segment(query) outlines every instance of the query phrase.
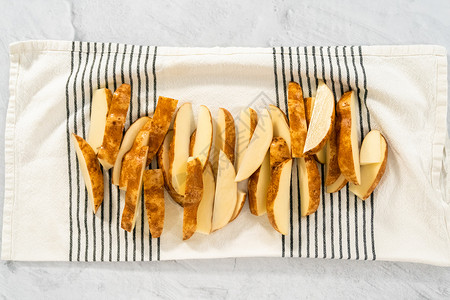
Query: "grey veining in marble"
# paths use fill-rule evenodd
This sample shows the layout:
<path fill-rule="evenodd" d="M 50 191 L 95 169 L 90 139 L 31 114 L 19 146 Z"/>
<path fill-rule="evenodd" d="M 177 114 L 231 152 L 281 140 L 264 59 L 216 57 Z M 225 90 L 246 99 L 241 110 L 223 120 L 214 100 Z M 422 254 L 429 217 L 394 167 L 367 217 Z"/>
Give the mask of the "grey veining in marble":
<path fill-rule="evenodd" d="M 8 46 L 11 42 L 30 39 L 53 39 L 95 41 L 167 46 L 271 46 L 399 44 L 440 44 L 450 49 L 450 0 L 421 1 L 415 0 L 349 1 L 295 1 L 291 0 L 253 1 L 185 1 L 179 0 L 155 2 L 144 0 L 131 1 L 67 0 L 0 0 L 0 133 L 1 137 L 0 158 L 0 195 L 4 193 L 3 136 L 8 96 L 9 63 Z M 122 298 L 152 296 L 165 299 L 178 298 L 231 298 L 259 298 L 288 299 L 303 296 L 311 298 L 450 298 L 450 269 L 425 265 L 405 263 L 340 261 L 309 259 L 246 258 L 240 259 L 195 260 L 143 263 L 62 263 L 0 262 L 0 298 L 24 299 L 29 298 Z M 0 196 L 0 205 L 3 208 L 3 196 Z"/>

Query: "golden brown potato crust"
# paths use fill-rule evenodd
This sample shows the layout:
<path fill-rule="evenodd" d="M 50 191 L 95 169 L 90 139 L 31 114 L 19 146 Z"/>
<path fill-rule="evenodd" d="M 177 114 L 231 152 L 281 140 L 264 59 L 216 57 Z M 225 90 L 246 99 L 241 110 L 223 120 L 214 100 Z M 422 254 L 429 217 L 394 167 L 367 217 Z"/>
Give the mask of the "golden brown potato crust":
<path fill-rule="evenodd" d="M 124 126 L 130 102 L 131 92 L 131 87 L 127 84 L 122 84 L 115 92 L 112 98 L 111 103 L 106 122 L 105 128 L 105 132 L 102 145 L 99 149 L 98 154 L 98 158 L 105 161 L 110 165 L 114 165 L 120 146 L 122 139 Z"/>
<path fill-rule="evenodd" d="M 307 126 L 306 121 L 305 106 L 303 97 L 302 90 L 299 84 L 295 82 L 289 82 L 288 87 L 288 111 L 290 128 L 291 142 L 292 153 L 292 157 L 302 157 L 303 155 L 304 146 L 307 134 Z"/>
<path fill-rule="evenodd" d="M 157 238 L 161 236 L 163 230 L 164 224 L 165 213 L 164 190 L 164 182 L 163 171 L 160 169 L 156 169 L 152 170 L 145 170 L 143 177 L 144 194 L 145 206 L 147 214 L 149 226 L 150 231 L 152 238 Z"/>

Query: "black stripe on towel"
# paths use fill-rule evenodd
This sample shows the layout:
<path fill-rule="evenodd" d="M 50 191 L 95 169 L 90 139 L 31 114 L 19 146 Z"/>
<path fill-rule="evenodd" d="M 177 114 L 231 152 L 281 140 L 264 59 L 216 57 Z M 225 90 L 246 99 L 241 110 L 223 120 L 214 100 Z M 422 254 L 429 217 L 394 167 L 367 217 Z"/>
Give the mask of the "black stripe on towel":
<path fill-rule="evenodd" d="M 318 212 L 314 213 L 315 226 L 314 231 L 314 236 L 315 242 L 314 240 L 315 252 L 315 258 L 318 258 Z M 316 55 L 315 50 L 315 46 L 312 46 L 312 50 L 314 69 L 314 76 L 316 87 L 316 92 L 317 90 L 318 85 L 317 66 Z"/>
<path fill-rule="evenodd" d="M 74 66 L 74 58 L 75 44 L 76 43 L 72 42 L 71 57 L 71 61 L 70 66 L 71 70 L 66 83 L 66 91 L 65 89 L 66 97 L 66 131 L 67 141 L 68 163 L 68 167 L 69 189 L 69 261 L 73 260 L 72 256 L 73 252 L 73 229 L 72 206 L 72 173 L 71 154 L 72 150 L 70 146 L 70 137 L 71 133 L 69 127 L 70 112 L 69 103 L 69 84 L 73 74 Z"/>
<path fill-rule="evenodd" d="M 349 206 L 350 200 L 349 193 L 349 187 L 347 183 L 346 188 L 346 202 L 347 200 L 346 206 L 347 212 L 346 210 L 347 226 L 347 231 L 348 255 L 348 259 L 351 259 L 351 253 L 350 232 L 350 219 Z M 349 89 L 351 88 L 350 79 L 350 73 L 348 65 L 347 57 L 346 52 L 346 46 L 344 46 L 343 49 L 344 64 L 345 66 L 347 77 L 347 88 Z"/>
<path fill-rule="evenodd" d="M 157 101 L 157 86 L 156 69 L 156 62 L 157 52 L 157 48 L 155 45 L 154 49 L 154 53 L 152 69 L 153 76 L 154 82 L 154 86 L 153 84 L 154 90 L 154 97 L 153 102 L 154 100 L 154 106 L 153 104 L 154 109 L 155 109 Z M 158 248 L 159 250 L 159 247 Z"/>
<path fill-rule="evenodd" d="M 364 65 L 363 62 L 362 47 L 360 45 L 359 47 L 360 63 L 363 73 L 363 78 L 364 98 L 364 102 L 366 109 L 367 116 L 368 130 L 371 131 L 371 128 L 370 113 L 368 109 L 367 102 L 367 96 L 368 92 L 367 87 L 367 78 Z M 376 258 L 375 250 L 374 237 L 374 205 L 373 207 L 374 201 L 374 194 L 372 193 L 370 197 L 370 207 L 371 213 L 370 211 L 371 217 L 370 215 L 371 230 L 370 234 L 371 234 L 372 255 L 372 259 L 375 260 Z"/>
<path fill-rule="evenodd" d="M 343 260 L 343 247 L 342 240 L 343 236 L 342 231 L 342 217 L 341 204 L 342 202 L 341 195 L 342 197 L 340 189 L 338 192 L 338 213 L 339 229 L 338 227 L 339 235 L 339 251 L 340 255 L 339 258 Z M 342 80 L 342 75 L 341 70 L 340 61 L 338 53 L 338 48 L 336 45 L 335 50 L 336 58 L 338 70 L 338 76 L 340 88 L 341 96 L 344 92 L 344 90 Z"/>
<path fill-rule="evenodd" d="M 355 84 L 357 92 L 356 91 L 358 102 L 359 114 L 361 141 L 364 137 L 364 133 L 362 113 L 362 109 L 359 84 L 358 71 L 356 67 L 354 50 L 354 46 L 350 47 L 352 60 L 352 64 L 354 69 L 355 77 Z M 355 194 L 354 198 L 355 202 L 355 228 L 356 250 L 356 259 L 359 259 L 359 247 L 358 238 L 359 240 L 358 234 L 359 230 L 358 229 L 358 214 L 357 216 L 359 200 Z M 366 240 L 365 235 L 365 207 L 363 202 L 363 238 L 364 252 L 367 253 Z"/>
<path fill-rule="evenodd" d="M 119 222 L 120 206 L 120 190 L 118 186 L 116 188 L 117 217 L 117 261 L 119 261 L 120 255 L 120 239 L 119 230 L 120 226 Z M 117 42 L 116 47 L 113 63 L 113 86 L 114 92 L 117 88 L 117 59 L 119 51 L 119 46 L 120 46 Z M 113 217 L 112 210 L 111 208 L 109 211 L 109 219 L 111 223 L 110 222 L 109 231 L 109 238 L 110 236 L 109 245 L 110 252 L 109 255 L 109 261 L 112 261 L 112 241 L 113 237 L 112 232 L 112 221 Z M 111 197 L 110 202 L 110 208 L 114 207 L 113 206 L 113 200 Z"/>
<path fill-rule="evenodd" d="M 83 139 L 87 139 L 86 133 L 85 118 L 85 105 L 86 101 L 85 90 L 85 81 L 84 81 L 86 73 L 88 66 L 90 47 L 89 43 L 87 43 L 86 57 L 86 61 L 83 70 L 81 80 L 81 93 L 82 103 L 81 108 L 82 124 L 82 129 Z M 85 261 L 89 260 L 88 259 L 89 237 L 88 222 L 87 224 L 88 214 L 88 210 L 89 202 L 86 186 L 84 192 L 85 196 L 84 207 L 84 218 L 85 236 L 86 240 L 85 249 Z"/>
<path fill-rule="evenodd" d="M 140 61 L 142 53 L 142 46 L 139 46 L 139 49 L 137 61 L 137 71 L 138 91 L 137 95 L 138 109 L 138 119 L 141 115 L 141 86 L 140 65 Z M 141 236 L 140 238 L 141 250 L 141 261 L 145 260 L 144 259 L 144 212 L 145 214 L 144 207 L 144 201 L 143 188 L 141 191 L 141 226 L 140 232 Z"/>
<path fill-rule="evenodd" d="M 149 45 L 147 48 L 145 60 L 144 65 L 145 84 L 145 100 L 145 114 L 147 117 L 149 113 L 148 109 L 149 103 L 149 81 L 148 68 L 148 64 L 150 48 Z"/>
<path fill-rule="evenodd" d="M 304 48 L 305 52 L 305 57 L 306 73 L 309 96 L 313 95 L 312 94 L 311 87 L 311 79 L 309 73 L 309 65 L 308 56 L 307 47 Z M 306 257 L 310 258 L 310 215 L 306 216 L 306 232 L 307 242 L 306 240 L 307 246 L 307 253 Z"/>
<path fill-rule="evenodd" d="M 80 172 L 79 163 L 77 159 L 76 163 L 77 193 L 77 208 L 76 212 L 77 216 L 77 231 L 78 235 L 77 240 L 77 261 L 80 261 L 81 245 L 81 235 L 80 204 L 81 206 L 80 199 Z M 73 85 L 74 99 L 74 130 L 77 135 L 79 135 L 78 129 L 77 118 L 78 111 L 77 98 L 77 80 L 80 69 L 81 63 L 82 47 L 82 43 L 79 41 L 78 61 L 77 66 L 77 71 L 76 71 Z"/>
<path fill-rule="evenodd" d="M 279 103 L 278 86 L 278 79 L 277 70 L 276 53 L 276 49 L 277 48 L 273 47 L 273 52 L 274 70 L 274 78 L 275 82 L 276 98 L 276 103 L 277 107 L 279 107 Z"/>
<path fill-rule="evenodd" d="M 276 54 L 276 49 L 277 48 L 273 47 L 274 69 L 274 74 L 275 86 L 276 102 L 278 108 L 279 106 L 279 98 L 278 79 L 277 69 Z M 282 251 L 281 256 L 284 257 L 285 257 L 285 236 L 283 235 L 281 235 Z"/>
<path fill-rule="evenodd" d="M 334 231 L 334 204 L 333 193 L 329 193 L 330 201 L 330 219 L 331 227 L 330 225 L 331 243 L 331 258 L 333 259 L 335 258 Z M 331 52 L 331 47 L 327 47 L 327 52 L 329 60 L 330 70 L 330 78 L 333 94 L 336 103 L 336 98 L 335 83 L 334 78 L 332 61 Z M 326 188 L 324 182 L 323 186 L 324 190 Z"/>
<path fill-rule="evenodd" d="M 301 227 L 302 229 L 301 222 L 301 210 L 300 195 L 299 174 L 298 169 L 298 165 L 296 167 L 297 169 L 297 193 L 298 197 L 297 199 L 298 207 L 297 211 L 298 215 L 298 238 L 299 242 L 298 249 L 299 257 L 301 257 L 301 247 L 302 243 L 301 236 Z M 301 67 L 300 58 L 299 47 L 296 48 L 297 56 L 297 64 L 298 70 L 297 68 L 300 87 L 303 88 L 302 86 Z M 297 159 L 297 164 L 298 164 L 298 160 Z"/>
<path fill-rule="evenodd" d="M 105 248 L 104 239 L 105 241 L 104 223 L 105 205 L 103 205 L 101 213 L 101 221 L 102 219 L 101 226 L 101 261 L 104 261 Z M 108 70 L 111 53 L 111 49 L 112 45 L 113 44 L 109 43 L 105 68 L 105 87 L 109 89 L 109 72 Z M 108 189 L 109 191 L 109 203 L 112 204 L 112 169 L 110 169 L 109 171 L 108 169 L 109 183 Z M 111 216 L 111 210 L 112 206 L 110 205 L 108 208 L 108 216 Z M 111 225 L 111 222 L 112 218 L 110 217 L 108 220 L 108 226 L 110 229 Z M 109 255 L 110 257 L 111 255 L 111 249 Z"/>
<path fill-rule="evenodd" d="M 129 70 L 128 68 L 129 74 L 129 83 L 131 87 L 130 99 L 130 125 L 134 122 L 133 113 L 133 105 L 132 107 L 133 99 L 133 76 L 132 67 L 134 51 L 135 45 L 131 45 L 131 49 L 129 61 Z M 133 261 L 136 261 L 136 225 L 133 231 L 132 235 L 133 249 Z"/>
<path fill-rule="evenodd" d="M 323 246 L 323 257 L 325 258 L 327 257 L 326 252 L 326 217 L 325 186 L 325 171 L 324 166 L 325 165 L 321 164 L 321 183 L 322 205 L 322 218 Z M 323 50 L 323 47 L 320 47 L 320 54 L 322 69 L 322 79 L 326 85 L 325 66 Z"/>
<path fill-rule="evenodd" d="M 289 121 L 288 112 L 288 104 L 287 85 L 285 65 L 285 58 L 284 47 L 281 47 L 281 61 L 282 71 L 283 89 L 284 93 L 285 111 L 286 116 Z M 290 188 L 290 204 L 289 202 L 290 208 L 290 238 L 289 236 L 290 242 L 290 257 L 293 257 L 293 209 L 292 188 L 292 181 L 291 179 Z M 292 75 L 292 63 L 290 66 L 290 72 Z"/>
<path fill-rule="evenodd" d="M 118 252 L 118 261 L 120 261 L 120 235 L 121 231 L 120 214 L 120 195 L 118 198 L 117 224 L 117 236 L 119 249 Z M 127 46 L 125 43 L 124 47 L 121 65 L 121 84 L 125 83 L 124 66 L 126 55 Z M 124 247 L 125 249 L 125 261 L 128 261 L 128 237 L 127 232 L 123 232 L 125 243 Z"/>
<path fill-rule="evenodd" d="M 93 42 L 93 59 L 91 67 L 89 74 L 89 96 L 90 102 L 89 115 L 89 119 L 91 118 L 92 108 L 93 88 L 93 74 L 97 51 L 97 44 Z M 93 233 L 93 252 L 92 250 L 93 257 L 92 261 L 96 261 L 96 218 L 94 213 L 92 221 Z"/>

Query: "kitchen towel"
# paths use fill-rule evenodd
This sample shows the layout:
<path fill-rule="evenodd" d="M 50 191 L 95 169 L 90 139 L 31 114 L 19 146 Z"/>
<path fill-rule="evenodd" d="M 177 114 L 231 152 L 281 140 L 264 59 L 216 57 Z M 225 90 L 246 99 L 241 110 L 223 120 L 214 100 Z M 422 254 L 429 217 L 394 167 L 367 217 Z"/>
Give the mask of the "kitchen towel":
<path fill-rule="evenodd" d="M 5 133 L 5 189 L 1 256 L 3 260 L 48 261 L 142 261 L 180 259 L 257 256 L 409 261 L 450 266 L 450 187 L 448 173 L 449 148 L 446 122 L 447 94 L 447 69 L 446 50 L 438 46 L 364 46 L 241 48 L 177 48 L 86 42 L 45 41 L 29 41 L 11 44 L 10 94 Z M 246 204 L 239 218 L 222 229 L 210 235 L 195 234 L 189 241 L 182 241 L 182 209 L 166 195 L 166 215 L 164 231 L 159 239 L 150 238 L 146 215 L 141 207 L 135 230 L 130 234 L 119 228 L 125 193 L 110 184 L 111 171 L 105 173 L 105 196 L 103 204 L 95 216 L 89 209 L 87 195 L 70 136 L 72 132 L 86 138 L 89 127 L 92 92 L 104 86 L 114 91 L 121 83 L 129 83 L 133 88 L 126 128 L 139 117 L 153 112 L 158 96 L 165 96 L 192 103 L 195 112 L 201 104 L 207 105 L 215 117 L 219 107 L 227 108 L 236 119 L 243 108 L 250 106 L 257 109 L 274 103 L 287 113 L 287 85 L 289 81 L 300 82 L 306 97 L 314 95 L 320 78 L 333 90 L 336 102 L 345 91 L 354 90 L 358 96 L 359 138 L 373 129 L 379 129 L 386 138 L 389 148 L 386 172 L 375 192 L 365 202 L 358 199 L 346 188 L 334 194 L 321 193 L 321 202 L 317 212 L 309 217 L 299 217 L 299 197 L 296 162 L 293 167 L 288 235 L 282 236 L 271 227 L 266 216 L 252 216 Z"/>

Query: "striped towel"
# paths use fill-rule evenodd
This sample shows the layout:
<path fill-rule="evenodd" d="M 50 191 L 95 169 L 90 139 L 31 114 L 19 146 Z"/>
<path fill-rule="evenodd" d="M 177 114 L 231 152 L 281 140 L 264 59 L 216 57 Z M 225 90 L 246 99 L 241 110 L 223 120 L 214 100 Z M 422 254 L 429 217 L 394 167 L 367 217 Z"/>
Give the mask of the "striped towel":
<path fill-rule="evenodd" d="M 10 95 L 5 134 L 5 193 L 3 217 L 2 260 L 54 261 L 142 261 L 197 258 L 264 256 L 330 258 L 339 259 L 410 261 L 450 266 L 450 184 L 446 173 L 448 162 L 446 114 L 447 100 L 447 74 L 446 49 L 435 46 L 363 46 L 247 48 L 170 48 L 104 43 L 47 41 L 31 41 L 11 44 Z M 159 95 L 192 102 L 195 112 L 200 104 L 206 104 L 215 116 L 219 107 L 226 107 L 236 118 L 242 108 L 275 104 L 287 113 L 287 83 L 292 80 L 301 83 L 305 97 L 314 95 L 319 79 L 323 79 L 333 92 L 336 100 L 347 90 L 355 90 L 359 100 L 359 135 L 363 136 L 373 129 L 380 129 L 389 144 L 387 170 L 379 186 L 369 199 L 361 202 L 346 188 L 334 194 L 323 193 L 318 211 L 309 217 L 299 218 L 299 192 L 296 164 L 292 169 L 289 235 L 282 236 L 271 228 L 266 216 L 256 217 L 250 214 L 247 205 L 235 221 L 211 235 L 195 234 L 189 241 L 182 241 L 182 209 L 166 196 L 166 224 L 161 238 L 151 239 L 143 206 L 134 232 L 128 233 L 119 227 L 125 194 L 110 184 L 111 172 L 105 172 L 105 201 L 95 216 L 91 213 L 79 166 L 69 136 L 72 131 L 85 138 L 89 125 L 92 93 L 96 89 L 104 87 L 114 90 L 123 82 L 132 85 L 132 96 L 126 128 L 140 116 L 152 113 Z"/>

